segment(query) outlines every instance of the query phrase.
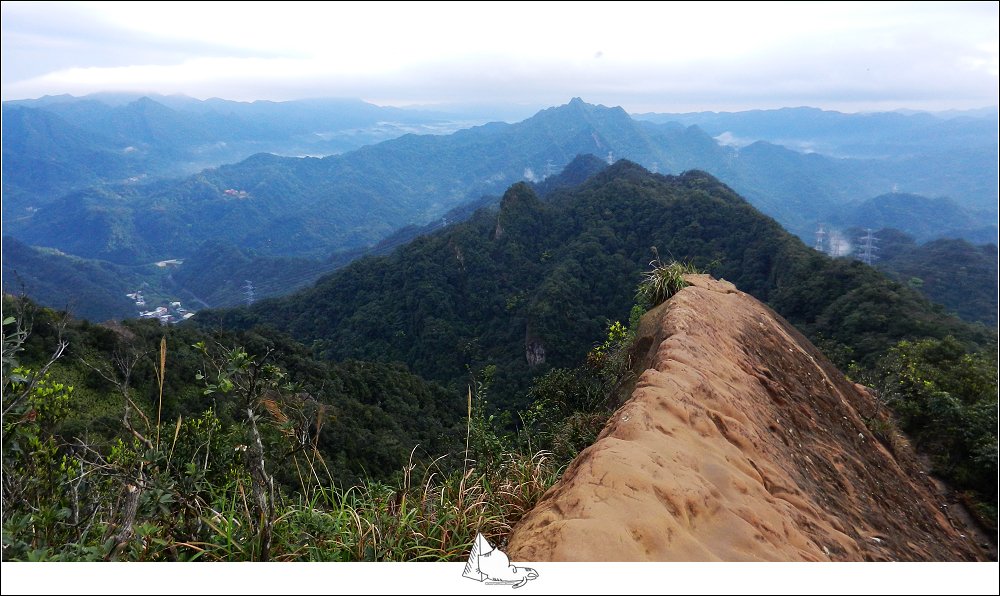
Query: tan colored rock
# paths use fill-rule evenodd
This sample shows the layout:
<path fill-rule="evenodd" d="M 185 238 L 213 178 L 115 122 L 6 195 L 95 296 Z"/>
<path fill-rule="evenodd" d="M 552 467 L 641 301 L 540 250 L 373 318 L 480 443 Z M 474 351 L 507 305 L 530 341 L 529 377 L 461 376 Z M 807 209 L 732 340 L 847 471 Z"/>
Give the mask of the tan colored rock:
<path fill-rule="evenodd" d="M 941 511 L 942 499 L 908 450 L 894 456 L 869 434 L 861 415 L 873 412 L 872 397 L 847 380 L 805 337 L 766 306 L 728 283 L 704 276 L 688 276 L 689 286 L 644 317 L 637 344 L 646 362 L 631 398 L 614 414 L 596 442 L 577 457 L 560 480 L 512 532 L 507 553 L 516 561 L 745 561 L 974 560 L 984 557 L 972 540 L 962 536 Z"/>

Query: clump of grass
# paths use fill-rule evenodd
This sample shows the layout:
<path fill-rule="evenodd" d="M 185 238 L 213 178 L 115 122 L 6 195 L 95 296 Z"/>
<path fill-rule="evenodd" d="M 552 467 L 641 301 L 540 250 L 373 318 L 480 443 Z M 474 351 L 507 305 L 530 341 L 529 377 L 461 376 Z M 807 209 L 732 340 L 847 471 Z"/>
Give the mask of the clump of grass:
<path fill-rule="evenodd" d="M 3 559 L 10 560 L 245 561 L 464 561 L 478 531 L 495 544 L 505 545 L 510 530 L 556 480 L 562 469 L 549 452 L 520 447 L 499 436 L 492 416 L 473 406 L 473 390 L 467 397 L 468 428 L 464 464 L 449 466 L 445 457 L 423 464 L 410 459 L 395 482 L 385 483 L 370 480 L 345 489 L 337 486 L 317 443 L 325 409 L 287 388 L 284 372 L 237 348 L 217 354 L 202 344 L 193 346 L 205 354 L 206 372 L 197 373 L 210 392 L 247 410 L 245 423 L 227 427 L 216 415 L 214 406 L 200 416 L 178 417 L 177 421 L 163 421 L 161 407 L 167 362 L 165 341 L 161 340 L 158 364 L 152 363 L 159 387 L 149 415 L 133 400 L 127 381 L 143 355 L 123 356 L 110 367 L 93 367 L 121 391 L 124 427 L 130 433 L 110 444 L 66 443 L 53 432 L 55 422 L 68 414 L 70 388 L 43 377 L 27 387 L 30 370 L 18 376 L 14 363 L 4 373 L 4 424 Z M 294 465 L 300 483 L 298 488 L 273 482 L 264 461 Z M 482 401 L 492 375 L 492 368 L 474 391 Z M 4 357 L 19 348 L 5 333 Z M 10 404 L 8 395 L 24 393 L 23 404 Z M 448 455 L 453 463 L 462 453 Z"/>
<path fill-rule="evenodd" d="M 271 560 L 329 561 L 463 561 L 478 531 L 495 544 L 505 545 L 513 525 L 528 512 L 557 478 L 558 470 L 545 451 L 531 456 L 512 451 L 480 471 L 474 468 L 444 474 L 435 461 L 418 474 L 412 461 L 404 469 L 402 479 L 393 485 L 370 481 L 344 490 L 328 487 L 320 487 L 279 508 L 274 524 Z M 188 558 L 222 561 L 249 560 L 256 546 L 239 486 L 233 485 L 218 495 L 206 520 L 207 531 L 200 541 L 183 544 Z"/>
<path fill-rule="evenodd" d="M 864 421 L 872 435 L 878 439 L 894 456 L 899 454 L 907 445 L 906 440 L 894 421 L 888 416 L 879 416 L 877 415 Z"/>
<path fill-rule="evenodd" d="M 637 294 L 637 301 L 641 304 L 648 304 L 651 309 L 667 300 L 679 291 L 688 285 L 683 276 L 687 274 L 699 273 L 698 269 L 690 262 L 685 263 L 673 260 L 665 264 L 658 257 L 649 263 L 652 269 L 644 274 L 643 278 L 638 287 Z"/>

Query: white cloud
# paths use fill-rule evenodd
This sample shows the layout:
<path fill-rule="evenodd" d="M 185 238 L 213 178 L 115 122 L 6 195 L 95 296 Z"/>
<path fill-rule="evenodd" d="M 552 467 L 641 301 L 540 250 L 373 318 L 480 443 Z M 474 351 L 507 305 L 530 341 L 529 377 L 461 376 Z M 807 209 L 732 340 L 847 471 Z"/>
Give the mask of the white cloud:
<path fill-rule="evenodd" d="M 449 101 L 533 101 L 556 104 L 578 95 L 590 101 L 621 104 L 630 110 L 727 109 L 806 104 L 835 108 L 904 107 L 970 107 L 997 103 L 997 7 L 996 3 L 586 3 L 430 3 L 194 3 L 71 3 L 67 17 L 47 4 L 4 3 L 4 99 L 49 93 L 136 90 L 243 99 L 336 95 L 414 103 Z"/>

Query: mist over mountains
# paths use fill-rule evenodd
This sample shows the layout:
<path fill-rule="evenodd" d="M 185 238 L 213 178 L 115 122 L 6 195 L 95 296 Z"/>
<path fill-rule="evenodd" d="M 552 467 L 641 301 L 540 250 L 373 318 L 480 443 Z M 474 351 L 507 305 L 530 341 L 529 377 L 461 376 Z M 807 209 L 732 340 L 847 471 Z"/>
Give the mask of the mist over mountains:
<path fill-rule="evenodd" d="M 447 134 L 412 134 L 322 158 L 282 157 L 273 153 L 309 150 L 324 154 L 409 129 L 444 132 L 460 123 L 446 114 L 377 107 L 354 99 L 248 103 L 166 96 L 145 97 L 105 94 L 80 98 L 65 96 L 4 103 L 4 233 L 27 245 L 53 248 L 32 262 L 57 261 L 64 255 L 134 267 L 166 259 L 188 259 L 163 290 L 219 306 L 243 300 L 247 281 L 262 288 L 261 297 L 302 286 L 384 242 L 397 243 L 421 229 L 432 229 L 467 216 L 475 205 L 521 179 L 543 183 L 580 154 L 592 154 L 607 162 L 627 158 L 656 172 L 679 173 L 693 168 L 711 172 L 808 243 L 818 226 L 895 228 L 922 240 L 960 236 L 975 242 L 996 242 L 996 129 L 987 113 L 942 118 L 926 114 L 843 114 L 803 108 L 757 112 L 630 116 L 622 109 L 588 104 L 578 98 L 514 124 L 495 122 Z M 737 147 L 725 134 L 781 141 L 781 134 L 817 138 L 844 148 L 850 139 L 886 140 L 879 151 L 888 155 L 842 158 L 798 151 L 763 139 Z M 163 178 L 203 162 L 220 162 L 259 149 L 270 152 L 180 178 Z M 25 270 L 16 251 L 4 260 L 5 271 Z M 82 304 L 85 312 L 125 315 L 126 311 Z M 931 141 L 936 134 L 951 140 L 935 147 Z M 163 281 L 141 276 L 138 282 L 162 285 Z M 960 139 L 946 133 L 961 130 Z"/>
<path fill-rule="evenodd" d="M 560 491 L 584 492 L 571 502 L 642 502 L 663 519 L 663 540 L 627 530 L 646 558 L 799 559 L 813 560 L 984 559 L 996 550 L 976 527 L 996 528 L 996 122 L 985 115 L 839 115 L 809 110 L 632 117 L 622 109 L 572 100 L 515 123 L 491 122 L 466 128 L 446 114 L 388 109 L 353 101 L 255 102 L 101 95 L 84 99 L 56 97 L 4 105 L 4 235 L 3 240 L 5 413 L 4 470 L 25 506 L 4 522 L 4 554 L 15 559 L 453 559 L 467 548 L 472 528 L 503 539 L 523 516 L 535 549 L 549 534 L 546 507 Z M 656 430 L 632 452 L 655 460 L 640 491 L 631 459 L 596 481 L 571 482 L 594 454 L 635 437 L 636 429 Z M 101 526 L 47 522 L 32 510 L 73 512 L 81 500 Z M 747 520 L 739 539 L 704 534 L 705 522 L 729 527 Z M 661 444 L 676 445 L 685 462 L 658 461 Z M 903 518 L 884 506 L 872 517 L 871 498 L 907 508 Z M 830 155 L 805 149 L 802 139 L 824 140 Z M 710 549 L 674 547 L 675 533 Z M 797 524 L 795 548 L 786 546 L 789 524 Z M 937 513 L 943 501 L 968 514 Z M 635 517 L 617 505 L 607 519 Z M 864 235 L 865 253 L 851 248 Z"/>

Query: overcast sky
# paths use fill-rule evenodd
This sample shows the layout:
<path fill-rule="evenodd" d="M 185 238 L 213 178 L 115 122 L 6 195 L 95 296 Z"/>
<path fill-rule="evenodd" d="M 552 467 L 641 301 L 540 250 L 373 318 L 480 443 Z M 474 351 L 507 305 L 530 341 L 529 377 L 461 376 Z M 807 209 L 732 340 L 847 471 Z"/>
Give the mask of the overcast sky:
<path fill-rule="evenodd" d="M 939 110 L 992 106 L 998 103 L 998 3 L 643 3 L 535 3 L 355 4 L 302 2 L 180 3 L 125 2 L 37 3 L 2 2 L 2 95 L 5 100 L 64 93 L 79 95 L 108 89 L 246 100 L 315 97 L 357 97 L 379 104 L 515 103 L 533 107 L 561 104 L 578 95 L 589 102 L 623 106 L 630 112 L 659 111 L 731 110 L 805 105 L 850 111 L 905 108 Z"/>

